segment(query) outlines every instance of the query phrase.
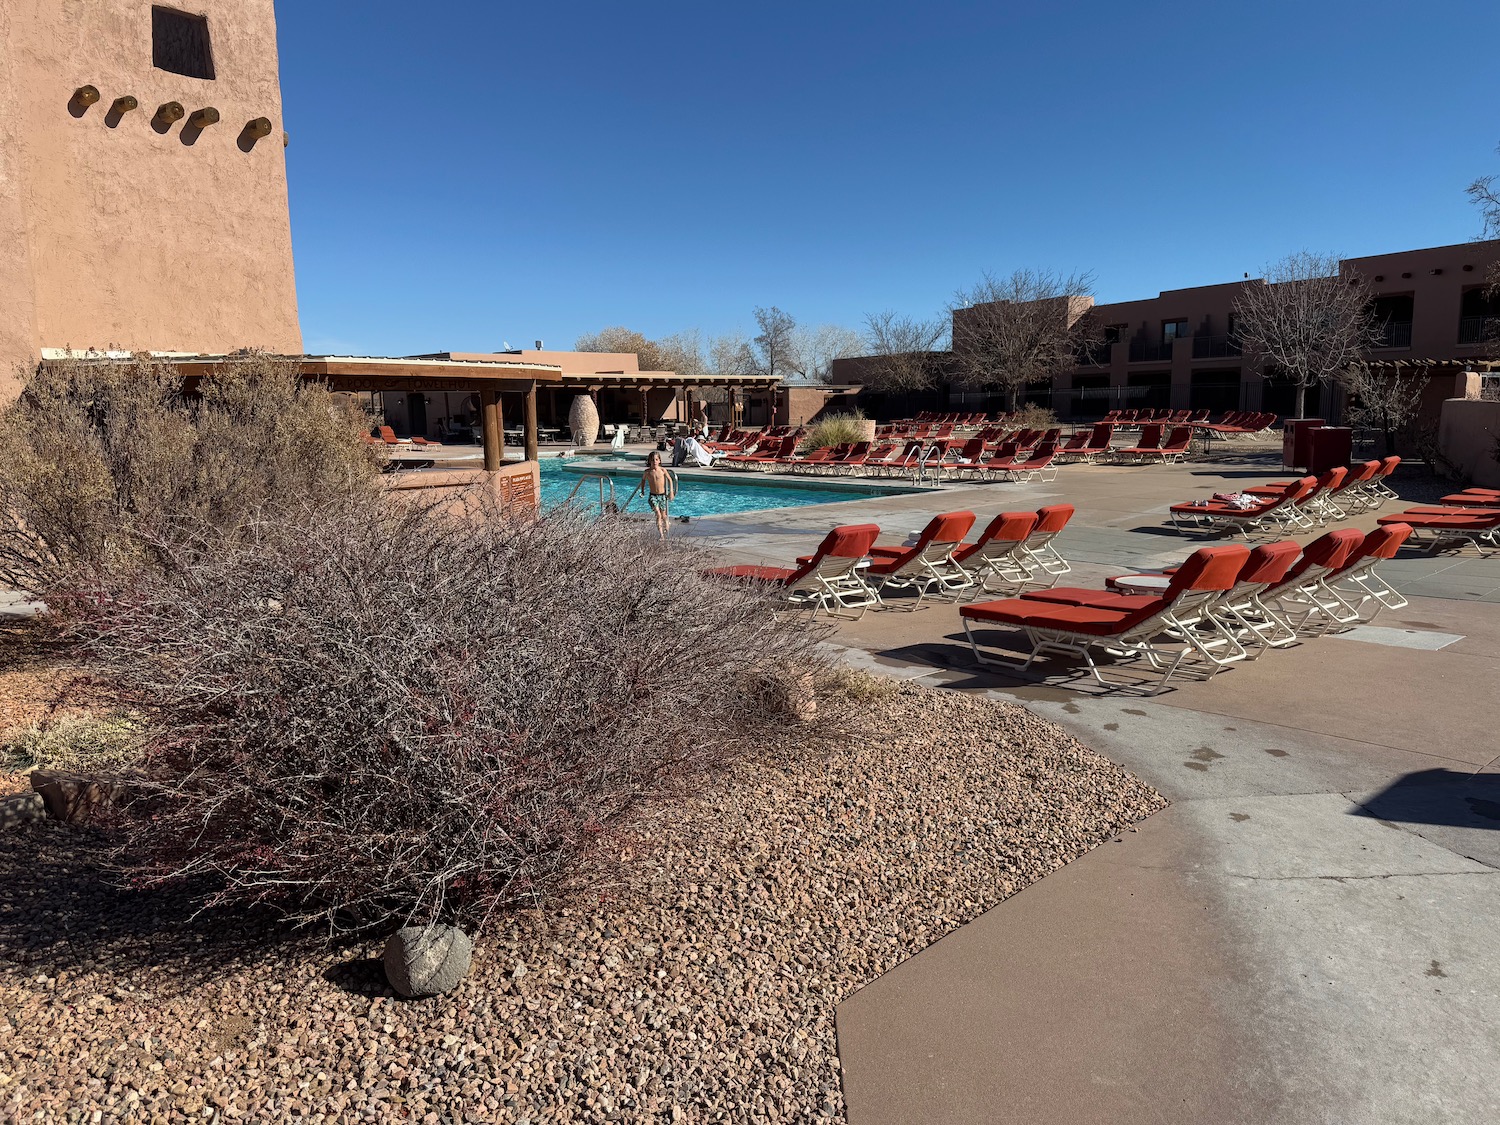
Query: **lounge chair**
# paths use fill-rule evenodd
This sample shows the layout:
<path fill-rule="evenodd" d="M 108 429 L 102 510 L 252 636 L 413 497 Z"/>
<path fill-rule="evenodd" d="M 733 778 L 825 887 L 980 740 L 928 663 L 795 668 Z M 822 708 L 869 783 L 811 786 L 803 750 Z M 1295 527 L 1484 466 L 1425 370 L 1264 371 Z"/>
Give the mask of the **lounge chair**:
<path fill-rule="evenodd" d="M 1024 482 L 1035 480 L 1051 481 L 1056 478 L 1058 470 L 1054 463 L 1056 452 L 1056 441 L 1043 441 L 1023 460 L 1017 460 L 1004 467 L 1002 471 L 1010 480 Z"/>
<path fill-rule="evenodd" d="M 1035 530 L 1039 517 L 1036 512 L 1002 512 L 989 522 L 976 542 L 964 545 L 952 553 L 954 562 L 969 572 L 975 580 L 972 595 L 1005 593 L 1015 594 L 1037 581 L 1036 575 L 1040 568 L 1024 559 L 1021 552 L 1027 540 Z M 1041 583 L 1049 584 L 1050 577 Z"/>
<path fill-rule="evenodd" d="M 876 524 L 837 526 L 829 532 L 814 554 L 801 560 L 796 568 L 757 566 L 733 566 L 709 569 L 705 573 L 711 577 L 745 583 L 756 583 L 781 588 L 793 604 L 810 607 L 815 615 L 820 608 L 833 616 L 860 617 L 869 606 L 878 604 L 878 597 L 861 576 L 860 569 L 880 531 Z"/>
<path fill-rule="evenodd" d="M 1042 506 L 1037 512 L 1037 524 L 1020 549 L 1020 557 L 1032 570 L 1034 579 L 1045 574 L 1044 582 L 1049 585 L 1062 575 L 1071 572 L 1072 568 L 1069 562 L 1060 554 L 1055 545 L 1056 538 L 1076 514 L 1076 507 L 1070 504 Z"/>
<path fill-rule="evenodd" d="M 1160 423 L 1149 423 L 1142 426 L 1136 446 L 1115 450 L 1115 458 L 1133 457 L 1139 461 L 1144 461 L 1148 455 L 1160 453 L 1164 426 Z"/>
<path fill-rule="evenodd" d="M 1500 548 L 1500 508 L 1414 508 L 1394 515 L 1378 517 L 1380 526 L 1410 525 L 1410 538 L 1415 542 L 1425 542 L 1430 553 L 1449 543 L 1472 546 L 1481 557 L 1488 553 L 1487 549 Z"/>
<path fill-rule="evenodd" d="M 407 439 L 398 438 L 391 427 L 386 425 L 377 426 L 377 431 L 381 440 L 387 445 L 393 446 L 408 445 L 412 443 Z"/>
<path fill-rule="evenodd" d="M 1213 675 L 1219 668 L 1246 655 L 1244 649 L 1211 614 L 1212 606 L 1225 592 L 1231 590 L 1250 553 L 1246 546 L 1230 545 L 1198 549 L 1172 576 L 1165 591 L 1158 597 L 1146 597 L 1129 609 L 1057 604 L 1026 597 L 965 605 L 959 611 L 972 652 L 981 664 L 1026 669 L 1046 652 L 1082 658 L 1093 678 L 1104 686 L 1139 686 L 1106 680 L 1092 655 L 1093 649 L 1143 660 L 1161 674 L 1150 694 L 1163 690 L 1173 675 L 1199 660 L 1209 666 L 1198 674 Z M 1009 625 L 1023 630 L 1032 647 L 1023 663 L 985 655 L 973 631 L 976 625 Z"/>
<path fill-rule="evenodd" d="M 1274 496 L 1256 497 L 1254 503 L 1241 508 L 1224 499 L 1174 504 L 1169 508 L 1169 516 L 1178 532 L 1232 529 L 1243 534 L 1283 531 L 1302 527 L 1310 521 L 1297 512 L 1297 505 L 1312 494 L 1317 489 L 1317 478 L 1309 476 L 1287 484 Z"/>
<path fill-rule="evenodd" d="M 871 547 L 868 576 L 883 604 L 888 589 L 915 589 L 918 595 L 907 608 L 915 612 L 925 597 L 957 597 L 974 585 L 974 577 L 953 559 L 977 519 L 972 511 L 939 514 L 929 521 L 912 546 Z"/>

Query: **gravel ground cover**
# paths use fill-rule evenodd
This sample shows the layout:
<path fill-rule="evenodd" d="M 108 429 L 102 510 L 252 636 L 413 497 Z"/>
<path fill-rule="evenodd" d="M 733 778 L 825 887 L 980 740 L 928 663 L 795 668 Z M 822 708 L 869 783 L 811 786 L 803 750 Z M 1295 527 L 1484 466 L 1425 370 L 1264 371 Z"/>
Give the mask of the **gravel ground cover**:
<path fill-rule="evenodd" d="M 495 1121 L 805 1121 L 843 1118 L 833 1015 L 837 1001 L 964 922 L 1164 805 L 1158 793 L 1023 708 L 887 681 L 863 681 L 858 691 L 823 704 L 848 708 L 851 737 L 834 752 L 742 767 L 685 810 L 670 809 L 604 894 L 505 919 L 480 938 L 473 974 L 451 995 L 415 1003 L 397 1000 L 383 981 L 375 942 L 336 948 L 286 936 L 268 916 L 191 914 L 189 893 L 118 889 L 97 873 L 105 842 L 90 831 L 39 823 L 0 833 L 0 1114 L 12 1120 Z"/>

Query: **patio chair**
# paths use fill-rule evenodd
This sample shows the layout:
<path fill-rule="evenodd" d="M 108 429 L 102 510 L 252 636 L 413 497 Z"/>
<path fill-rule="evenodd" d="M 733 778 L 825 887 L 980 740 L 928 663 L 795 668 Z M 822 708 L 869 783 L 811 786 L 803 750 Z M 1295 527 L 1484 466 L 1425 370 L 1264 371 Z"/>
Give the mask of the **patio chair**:
<path fill-rule="evenodd" d="M 1033 576 L 1046 575 L 1048 586 L 1061 575 L 1072 572 L 1071 564 L 1060 554 L 1055 545 L 1056 538 L 1076 514 L 1076 507 L 1070 504 L 1059 504 L 1041 507 L 1037 512 L 1038 520 L 1034 529 L 1020 549 L 1020 556 L 1024 563 L 1033 569 Z"/>
<path fill-rule="evenodd" d="M 1241 508 L 1227 500 L 1194 501 L 1170 505 L 1169 517 L 1178 532 L 1232 529 L 1248 537 L 1252 532 L 1259 533 L 1290 530 L 1310 526 L 1310 521 L 1297 511 L 1297 505 L 1317 489 L 1317 478 L 1309 476 L 1289 483 L 1274 496 L 1254 497 L 1255 502 Z"/>
<path fill-rule="evenodd" d="M 1283 634 L 1290 633 L 1292 640 L 1302 637 L 1319 635 L 1347 622 L 1347 603 L 1326 585 L 1329 578 L 1344 569 L 1366 540 L 1364 534 L 1354 529 L 1338 529 L 1325 534 L 1305 547 L 1300 558 L 1281 581 L 1271 585 L 1255 599 L 1255 612 L 1266 628 Z M 1282 639 L 1279 644 L 1290 644 L 1290 640 Z"/>
<path fill-rule="evenodd" d="M 409 439 L 398 438 L 391 427 L 386 425 L 381 425 L 376 428 L 380 438 L 386 445 L 394 446 L 407 445 L 411 444 Z"/>
<path fill-rule="evenodd" d="M 1036 575 L 1040 568 L 1023 560 L 1020 551 L 1036 527 L 1039 517 L 1036 512 L 1002 512 L 990 521 L 976 541 L 962 546 L 953 553 L 954 562 L 968 571 L 974 578 L 973 597 L 985 593 L 1015 593 L 1037 582 Z"/>
<path fill-rule="evenodd" d="M 1140 687 L 1135 683 L 1107 680 L 1092 655 L 1094 650 L 1143 661 L 1160 674 L 1150 693 L 1161 692 L 1175 673 L 1197 674 L 1207 678 L 1227 664 L 1247 656 L 1242 646 L 1211 614 L 1212 605 L 1233 587 L 1250 553 L 1246 546 L 1230 545 L 1198 549 L 1171 577 L 1161 596 L 1148 597 L 1126 609 L 1057 604 L 1026 597 L 965 605 L 959 610 L 974 658 L 982 664 L 1026 670 L 1045 652 L 1080 657 L 1095 680 L 1106 687 Z M 976 625 L 1008 625 L 1022 629 L 1032 648 L 1022 662 L 985 655 L 973 630 Z M 1190 667 L 1201 662 L 1208 667 Z"/>
<path fill-rule="evenodd" d="M 1486 548 L 1500 548 L 1500 508 L 1415 508 L 1389 516 L 1380 516 L 1377 521 L 1380 526 L 1410 525 L 1410 538 L 1415 543 L 1425 543 L 1429 553 L 1434 553 L 1446 544 L 1456 543 L 1460 548 L 1471 545 L 1480 556 L 1488 555 Z"/>
<path fill-rule="evenodd" d="M 1142 425 L 1136 446 L 1115 450 L 1115 458 L 1134 457 L 1139 461 L 1144 461 L 1146 456 L 1158 453 L 1161 448 L 1164 425 L 1153 422 Z"/>
<path fill-rule="evenodd" d="M 973 512 L 963 511 L 936 515 L 926 526 L 911 546 L 871 547 L 868 576 L 883 604 L 886 592 L 891 589 L 914 589 L 918 595 L 907 608 L 914 612 L 927 596 L 956 598 L 974 584 L 973 576 L 953 559 L 953 555 L 962 545 L 976 518 Z"/>
<path fill-rule="evenodd" d="M 811 608 L 814 615 L 821 608 L 832 616 L 860 617 L 869 606 L 878 604 L 878 597 L 859 572 L 881 530 L 876 524 L 835 526 L 826 536 L 814 554 L 801 560 L 795 568 L 760 566 L 733 566 L 709 569 L 704 574 L 714 578 L 781 588 L 793 604 Z"/>
<path fill-rule="evenodd" d="M 1002 471 L 1011 481 L 1026 482 L 1034 480 L 1050 481 L 1056 478 L 1058 469 L 1054 463 L 1056 452 L 1056 442 L 1045 441 L 1037 445 L 1024 461 L 1018 460 L 1004 467 Z"/>

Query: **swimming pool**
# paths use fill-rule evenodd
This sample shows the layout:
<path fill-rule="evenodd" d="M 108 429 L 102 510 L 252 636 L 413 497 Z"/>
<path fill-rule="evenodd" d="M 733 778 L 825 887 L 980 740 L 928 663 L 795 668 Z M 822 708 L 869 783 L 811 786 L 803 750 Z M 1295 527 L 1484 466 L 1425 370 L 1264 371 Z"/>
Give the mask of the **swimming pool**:
<path fill-rule="evenodd" d="M 695 518 L 778 508 L 798 507 L 919 491 L 905 487 L 843 480 L 776 482 L 759 475 L 734 475 L 725 471 L 722 479 L 707 480 L 693 473 L 680 475 L 677 498 L 671 505 L 671 516 Z M 600 481 L 589 474 L 608 475 L 609 481 L 603 488 L 607 500 L 611 483 L 616 502 L 623 506 L 639 480 L 645 462 L 638 456 L 543 459 L 540 466 L 542 508 L 553 508 L 570 501 L 587 509 L 597 509 L 600 501 Z M 643 515 L 648 509 L 638 495 L 626 510 Z"/>

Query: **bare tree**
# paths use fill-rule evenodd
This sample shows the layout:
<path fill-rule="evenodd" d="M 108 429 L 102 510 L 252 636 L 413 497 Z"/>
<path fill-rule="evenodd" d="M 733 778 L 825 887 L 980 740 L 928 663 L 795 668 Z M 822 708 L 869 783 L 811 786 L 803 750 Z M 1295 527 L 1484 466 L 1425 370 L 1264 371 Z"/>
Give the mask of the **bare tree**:
<path fill-rule="evenodd" d="M 757 369 L 757 361 L 749 341 L 742 334 L 727 334 L 711 338 L 708 347 L 708 366 L 711 374 L 724 377 L 736 378 L 754 374 Z"/>
<path fill-rule="evenodd" d="M 1345 418 L 1351 426 L 1379 430 L 1384 438 L 1384 454 L 1395 453 L 1395 435 L 1410 425 L 1418 415 L 1428 380 L 1424 372 L 1413 377 L 1405 375 L 1395 366 L 1372 366 L 1361 362 L 1338 376 L 1339 384 L 1349 398 Z"/>
<path fill-rule="evenodd" d="M 1053 271 L 1022 269 L 1000 278 L 987 274 L 975 285 L 956 294 L 952 307 L 954 368 L 958 381 L 970 387 L 1005 389 L 1016 395 L 1030 383 L 1048 380 L 1073 368 L 1097 327 L 1093 318 L 1084 315 L 1092 305 L 1092 275 L 1084 273 L 1062 274 Z"/>
<path fill-rule="evenodd" d="M 792 359 L 788 365 L 803 379 L 828 382 L 834 361 L 859 354 L 862 348 L 862 337 L 858 332 L 838 325 L 826 324 L 813 329 L 798 327 L 792 334 Z"/>
<path fill-rule="evenodd" d="M 659 345 L 639 332 L 622 326 L 609 326 L 595 333 L 580 336 L 575 343 L 575 349 L 582 352 L 619 352 L 636 354 L 641 370 L 672 370 L 665 366 Z"/>
<path fill-rule="evenodd" d="M 1490 175 L 1479 177 L 1467 187 L 1466 193 L 1471 201 L 1480 211 L 1483 226 L 1479 238 L 1484 239 L 1500 238 L 1500 177 Z"/>
<path fill-rule="evenodd" d="M 1356 377 L 1367 349 L 1378 346 L 1380 333 L 1371 309 L 1372 294 L 1365 279 L 1352 270 L 1344 269 L 1336 256 L 1301 251 L 1268 266 L 1263 283 L 1244 286 L 1234 305 L 1235 328 L 1245 351 L 1292 383 L 1296 389 L 1295 417 L 1303 416 L 1307 388 Z"/>
<path fill-rule="evenodd" d="M 663 338 L 655 343 L 662 366 L 659 370 L 670 370 L 687 377 L 698 378 L 710 374 L 704 355 L 701 333 L 698 329 L 688 329 Z"/>
<path fill-rule="evenodd" d="M 783 376 L 796 368 L 795 337 L 796 322 L 794 317 L 774 306 L 767 308 L 756 307 L 754 315 L 760 331 L 753 339 L 759 354 L 758 371 L 772 378 Z"/>
<path fill-rule="evenodd" d="M 872 391 L 902 393 L 924 389 L 935 382 L 940 367 L 937 355 L 948 329 L 947 320 L 938 318 L 925 320 L 888 310 L 866 316 L 865 355 L 862 367 L 866 384 Z"/>

